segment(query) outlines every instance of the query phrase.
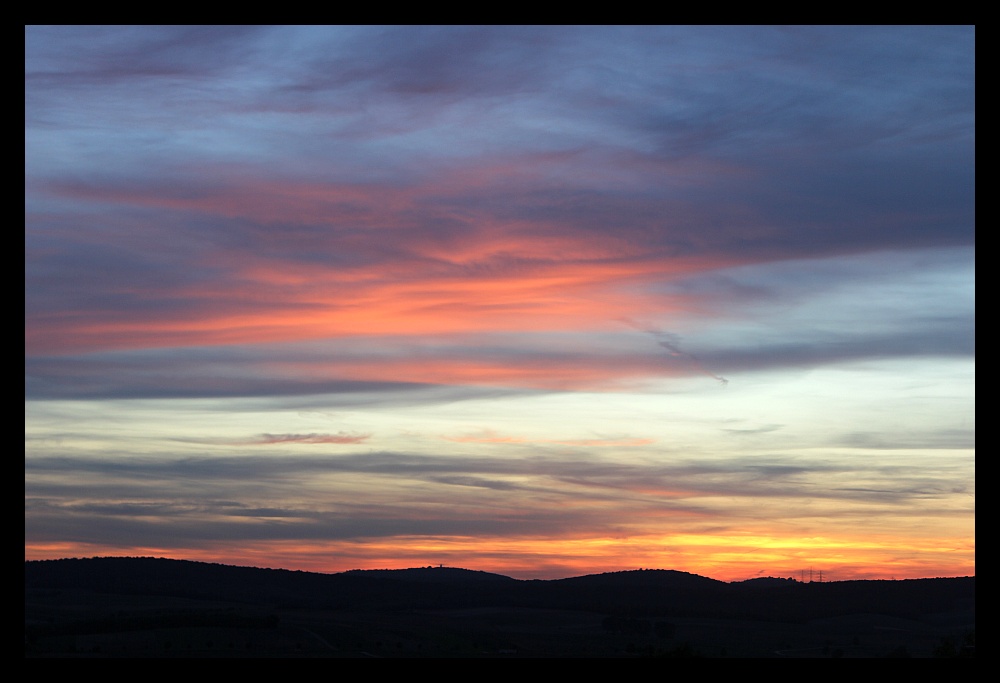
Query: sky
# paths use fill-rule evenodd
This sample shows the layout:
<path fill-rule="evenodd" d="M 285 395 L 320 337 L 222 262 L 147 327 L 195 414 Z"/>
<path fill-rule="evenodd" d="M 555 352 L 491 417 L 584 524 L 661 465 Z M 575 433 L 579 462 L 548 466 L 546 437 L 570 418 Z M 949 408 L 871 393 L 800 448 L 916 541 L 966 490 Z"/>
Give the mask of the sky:
<path fill-rule="evenodd" d="M 975 28 L 966 26 L 882 27 L 127 27 L 25 26 L 25 559 L 139 555 L 324 572 L 441 564 L 543 579 L 643 568 L 673 569 L 730 581 L 769 575 L 842 580 L 975 575 Z"/>

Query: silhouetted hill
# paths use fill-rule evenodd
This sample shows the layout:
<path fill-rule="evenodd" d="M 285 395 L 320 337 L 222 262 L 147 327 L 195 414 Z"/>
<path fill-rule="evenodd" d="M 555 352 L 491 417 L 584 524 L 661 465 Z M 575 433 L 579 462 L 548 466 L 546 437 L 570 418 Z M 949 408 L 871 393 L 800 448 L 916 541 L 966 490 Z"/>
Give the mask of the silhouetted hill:
<path fill-rule="evenodd" d="M 292 607 L 425 609 L 509 605 L 648 615 L 670 615 L 797 620 L 865 612 L 912 618 L 958 605 L 974 606 L 975 577 L 890 581 L 798 582 L 793 580 L 751 581 L 729 583 L 674 570 L 623 571 L 554 580 L 519 580 L 492 573 L 455 568 L 429 567 L 393 570 L 354 570 L 336 574 L 244 567 L 170 559 L 118 557 L 25 562 L 25 590 L 63 588 L 135 595 L 152 595 L 221 600 Z"/>
<path fill-rule="evenodd" d="M 463 582 L 502 581 L 511 582 L 517 580 L 510 577 L 484 571 L 438 566 L 399 569 L 351 570 L 344 573 L 350 574 L 374 576 L 384 578 L 402 580 L 440 583 L 447 582 Z"/>
<path fill-rule="evenodd" d="M 397 570 L 354 570 L 334 575 L 151 558 L 95 558 L 25 562 L 26 641 L 62 632 L 89 633 L 97 631 L 177 628 L 179 624 L 249 629 L 273 628 L 280 614 L 326 614 L 325 619 L 359 619 L 360 614 L 399 615 L 407 620 L 406 633 L 422 633 L 450 610 L 464 610 L 463 614 L 516 610 L 521 614 L 588 614 L 607 637 L 660 638 L 654 642 L 669 642 L 681 622 L 692 619 L 783 624 L 850 623 L 860 633 L 879 620 L 897 620 L 877 627 L 885 632 L 921 631 L 925 650 L 932 633 L 960 634 L 975 627 L 975 577 L 888 581 L 800 582 L 781 578 L 728 583 L 675 570 L 644 570 L 606 573 L 555 580 L 519 580 L 496 574 L 457 568 L 425 567 Z M 195 606 L 179 611 L 162 607 L 178 601 Z M 129 604 L 129 610 L 110 610 L 110 604 Z"/>
<path fill-rule="evenodd" d="M 680 615 L 713 614 L 718 610 L 711 606 L 725 604 L 729 585 L 723 582 L 693 574 L 671 570 L 638 570 L 606 573 L 548 581 L 531 582 L 524 593 L 532 595 L 532 605 L 563 609 L 584 609 L 608 614 L 653 615 Z"/>
<path fill-rule="evenodd" d="M 276 569 L 266 569 L 157 558 L 92 558 L 25 562 L 25 588 L 70 588 L 135 595 L 152 595 L 233 601 L 289 607 L 357 608 L 366 607 L 422 608 L 467 606 L 480 603 L 483 584 L 517 584 L 515 579 L 495 574 L 455 568 L 419 568 L 399 570 L 356 570 L 335 574 L 326 574 Z"/>

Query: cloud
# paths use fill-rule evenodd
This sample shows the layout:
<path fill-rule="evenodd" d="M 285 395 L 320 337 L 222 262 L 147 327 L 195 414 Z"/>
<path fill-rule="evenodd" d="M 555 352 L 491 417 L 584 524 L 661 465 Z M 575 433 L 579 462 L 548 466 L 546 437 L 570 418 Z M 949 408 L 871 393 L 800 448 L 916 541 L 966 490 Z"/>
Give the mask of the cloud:
<path fill-rule="evenodd" d="M 777 424 L 768 424 L 753 428 L 741 429 L 725 429 L 722 431 L 736 435 L 752 435 L 770 433 L 780 429 L 785 425 Z"/>
<path fill-rule="evenodd" d="M 150 27 L 86 27 L 32 26 L 25 29 L 26 45 L 26 76 L 32 80 L 32 91 L 51 83 L 82 82 L 97 86 L 124 81 L 147 82 L 149 78 L 208 77 L 228 66 L 239 64 L 251 51 L 246 47 L 262 35 L 262 29 L 251 27 Z"/>
<path fill-rule="evenodd" d="M 958 46 L 974 41 L 974 31 L 964 27 L 855 31 L 812 29 L 537 28 L 147 29 L 113 29 L 27 28 L 28 116 L 48 126 L 28 125 L 26 180 L 26 336 L 33 352 L 291 339 L 352 333 L 380 325 L 446 329 L 525 324 L 581 325 L 573 304 L 609 302 L 630 318 L 648 319 L 651 302 L 618 295 L 621 288 L 636 296 L 645 282 L 742 263 L 974 242 L 974 62 Z M 369 134 L 356 140 L 329 135 L 308 112 L 282 111 L 269 136 L 253 103 L 293 96 L 355 104 Z M 210 100 L 226 129 L 196 123 L 174 101 L 204 103 L 209 84 L 223 84 L 238 104 Z M 61 89 L 81 78 L 77 115 L 107 123 L 81 129 L 69 112 L 32 96 Z M 106 105 L 107 90 L 122 79 L 157 82 L 126 107 Z M 246 64 L 261 66 L 254 81 L 232 70 Z M 336 123 L 353 115 L 332 109 L 320 119 Z M 40 73 L 63 75 L 49 86 L 31 81 Z M 95 157 L 65 151 L 93 148 L 102 170 L 92 168 Z M 379 121 L 417 121 L 403 131 Z M 846 43 L 859 51 L 853 58 L 836 51 Z M 883 82 L 888 67 L 898 82 Z"/>
<path fill-rule="evenodd" d="M 671 356 L 684 359 L 687 364 L 696 372 L 707 376 L 718 381 L 724 387 L 728 385 L 729 380 L 707 370 L 695 356 L 682 350 L 680 346 L 680 339 L 679 335 L 655 328 L 638 324 L 626 318 L 621 318 L 622 322 L 652 335 L 658 339 L 658 344 L 667 350 Z"/>
<path fill-rule="evenodd" d="M 491 430 L 483 430 L 477 433 L 442 437 L 447 440 L 459 443 L 492 443 L 531 444 L 531 443 L 560 445 L 578 447 L 609 447 L 618 448 L 622 447 L 645 446 L 655 443 L 655 439 L 632 437 L 620 437 L 577 439 L 551 439 L 531 438 L 501 435 Z"/>
<path fill-rule="evenodd" d="M 249 444 L 259 444 L 264 445 L 290 443 L 321 444 L 356 444 L 365 442 L 370 438 L 371 434 L 350 434 L 342 432 L 335 434 L 262 434 L 250 441 L 243 442 Z"/>
<path fill-rule="evenodd" d="M 25 461 L 26 476 L 34 496 L 35 482 L 51 493 L 87 486 L 94 475 L 101 477 L 109 498 L 115 499 L 114 489 L 121 486 L 121 499 L 137 501 L 138 495 L 125 493 L 132 482 L 154 477 L 165 491 L 189 481 L 214 482 L 212 500 L 226 499 L 225 490 L 236 492 L 258 480 L 292 485 L 283 495 L 308 495 L 297 486 L 321 476 L 337 474 L 369 475 L 373 479 L 362 487 L 357 479 L 344 491 L 355 491 L 342 501 L 332 493 L 331 504 L 340 505 L 366 499 L 386 502 L 393 496 L 391 482 L 420 481 L 449 483 L 491 480 L 489 488 L 508 490 L 512 487 L 549 492 L 545 498 L 565 501 L 595 499 L 616 500 L 607 490 L 651 495 L 642 505 L 669 505 L 671 500 L 713 499 L 719 496 L 797 498 L 803 495 L 816 498 L 856 497 L 864 488 L 842 486 L 843 479 L 881 481 L 887 485 L 871 488 L 883 496 L 887 490 L 901 503 L 908 495 L 923 494 L 935 477 L 911 466 L 897 464 L 896 458 L 859 468 L 818 458 L 813 460 L 775 456 L 748 461 L 738 458 L 717 458 L 702 462 L 673 457 L 660 464 L 622 462 L 617 456 L 598 457 L 569 454 L 564 450 L 550 449 L 531 457 L 519 456 L 453 455 L 443 456 L 398 452 L 349 453 L 321 458 L 280 454 L 256 456 L 231 454 L 221 457 L 188 457 L 137 462 L 103 459 L 38 456 Z M 73 473 L 77 479 L 47 490 L 38 476 Z M 626 508 L 642 498 L 624 498 L 621 504 Z M 419 499 L 424 495 L 419 487 L 409 493 Z M 559 481 L 564 486 L 550 487 L 545 482 Z M 143 489 L 156 496 L 157 487 Z M 535 504 L 545 507 L 546 499 Z"/>

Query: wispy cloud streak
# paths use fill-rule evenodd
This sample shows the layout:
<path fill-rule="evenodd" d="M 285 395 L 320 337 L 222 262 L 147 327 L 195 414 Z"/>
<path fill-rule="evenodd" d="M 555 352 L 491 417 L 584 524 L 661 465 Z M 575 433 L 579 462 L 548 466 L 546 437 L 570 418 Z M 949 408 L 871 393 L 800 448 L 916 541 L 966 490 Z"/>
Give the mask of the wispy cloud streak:
<path fill-rule="evenodd" d="M 290 443 L 319 444 L 356 444 L 365 442 L 372 435 L 364 434 L 358 435 L 341 432 L 336 434 L 261 434 L 255 439 L 244 443 L 251 444 L 259 444 L 264 445 Z"/>

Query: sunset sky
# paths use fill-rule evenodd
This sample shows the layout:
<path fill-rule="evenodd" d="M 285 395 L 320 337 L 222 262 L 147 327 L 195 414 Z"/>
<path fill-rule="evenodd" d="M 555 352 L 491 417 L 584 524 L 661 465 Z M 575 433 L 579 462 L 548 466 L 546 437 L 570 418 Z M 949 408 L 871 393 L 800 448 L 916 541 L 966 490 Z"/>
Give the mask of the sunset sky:
<path fill-rule="evenodd" d="M 975 571 L 975 28 L 969 27 L 36 27 L 25 27 L 25 559 L 144 555 L 325 572 L 445 564 L 527 578 L 551 578 L 646 567 L 682 570 L 724 580 L 823 573 L 825 580 L 973 575 Z"/>

